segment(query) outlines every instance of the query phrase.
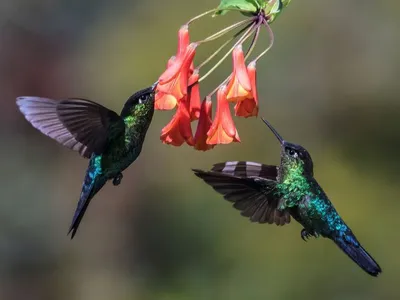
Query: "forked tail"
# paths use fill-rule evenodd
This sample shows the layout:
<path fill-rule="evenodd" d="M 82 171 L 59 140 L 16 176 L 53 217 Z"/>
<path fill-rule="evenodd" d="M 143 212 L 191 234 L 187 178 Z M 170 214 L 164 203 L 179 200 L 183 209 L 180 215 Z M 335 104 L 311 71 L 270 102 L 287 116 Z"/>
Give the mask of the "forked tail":
<path fill-rule="evenodd" d="M 361 245 L 357 240 L 354 235 L 350 232 L 344 236 L 333 239 L 336 244 L 356 263 L 361 267 L 364 271 L 373 276 L 378 276 L 382 271 L 380 267 L 377 263 Z"/>

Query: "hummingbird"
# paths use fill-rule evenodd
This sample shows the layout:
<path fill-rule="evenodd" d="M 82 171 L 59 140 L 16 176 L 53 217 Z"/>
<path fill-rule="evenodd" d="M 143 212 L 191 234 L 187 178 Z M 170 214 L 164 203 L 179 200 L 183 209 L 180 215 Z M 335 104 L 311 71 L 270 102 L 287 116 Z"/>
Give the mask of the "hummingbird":
<path fill-rule="evenodd" d="M 81 193 L 73 219 L 68 232 L 73 239 L 91 200 L 110 179 L 116 187 L 120 184 L 123 177 L 122 172 L 137 159 L 141 151 L 143 143 L 154 113 L 154 103 L 155 89 L 158 81 L 150 87 L 140 90 L 129 97 L 119 115 L 115 112 L 95 102 L 86 99 L 76 98 L 71 98 L 60 100 L 28 96 L 18 97 L 16 103 L 28 122 L 41 132 L 68 148 L 79 152 L 81 156 L 89 159 L 89 163 L 84 180 Z"/>
<path fill-rule="evenodd" d="M 301 237 L 305 242 L 308 238 L 321 236 L 331 240 L 367 273 L 373 276 L 378 276 L 381 272 L 381 268 L 362 246 L 352 231 L 340 216 L 327 196 L 314 177 L 313 162 L 308 151 L 302 146 L 285 141 L 268 121 L 262 119 L 279 141 L 281 146 L 281 158 L 279 166 L 269 165 L 246 161 L 231 161 L 215 164 L 209 172 L 193 168 L 195 175 L 202 179 L 216 191 L 223 195 L 225 199 L 233 203 L 233 207 L 241 211 L 241 215 L 248 218 L 253 222 L 283 225 L 290 223 L 292 217 L 303 226 Z"/>

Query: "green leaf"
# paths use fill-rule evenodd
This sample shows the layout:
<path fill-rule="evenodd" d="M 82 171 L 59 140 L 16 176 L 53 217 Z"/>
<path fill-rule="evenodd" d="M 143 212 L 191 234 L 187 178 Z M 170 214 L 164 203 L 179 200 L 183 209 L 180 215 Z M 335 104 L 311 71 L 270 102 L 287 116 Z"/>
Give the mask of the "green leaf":
<path fill-rule="evenodd" d="M 213 16 L 226 14 L 228 11 L 233 10 L 237 10 L 241 12 L 246 15 L 251 15 L 258 12 L 263 6 L 264 6 L 265 2 L 264 0 L 221 0 L 219 7 L 218 5 L 218 10 Z"/>

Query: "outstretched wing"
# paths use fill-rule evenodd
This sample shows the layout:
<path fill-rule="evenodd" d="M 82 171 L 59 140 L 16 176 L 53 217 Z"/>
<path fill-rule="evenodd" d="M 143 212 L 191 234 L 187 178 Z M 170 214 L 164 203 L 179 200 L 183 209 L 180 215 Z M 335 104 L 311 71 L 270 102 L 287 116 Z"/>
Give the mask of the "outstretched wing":
<path fill-rule="evenodd" d="M 68 99 L 57 101 L 52 99 L 35 97 L 17 97 L 17 103 L 18 107 L 28 121 L 37 129 L 66 147 L 77 151 L 83 156 L 87 158 L 91 157 L 92 153 L 99 154 L 103 152 L 108 140 L 109 136 L 116 136 L 124 133 L 125 127 L 123 119 L 116 113 L 93 101 L 82 99 Z"/>
<path fill-rule="evenodd" d="M 225 172 L 217 171 L 205 171 L 194 169 L 195 175 L 202 179 L 211 186 L 227 200 L 234 203 L 233 206 L 237 209 L 241 211 L 241 215 L 247 217 L 253 222 L 266 223 L 279 225 L 283 225 L 290 222 L 290 214 L 285 210 L 281 210 L 277 209 L 280 198 L 276 193 L 275 187 L 277 182 L 275 180 L 258 177 L 240 177 L 229 174 Z M 214 166 L 214 169 L 221 169 L 219 168 Z"/>
<path fill-rule="evenodd" d="M 220 172 L 226 174 L 232 175 L 238 177 L 260 177 L 276 181 L 278 174 L 278 170 L 277 166 L 260 164 L 261 163 L 246 161 L 229 161 L 227 162 L 219 163 L 215 164 L 211 170 L 212 171 Z"/>

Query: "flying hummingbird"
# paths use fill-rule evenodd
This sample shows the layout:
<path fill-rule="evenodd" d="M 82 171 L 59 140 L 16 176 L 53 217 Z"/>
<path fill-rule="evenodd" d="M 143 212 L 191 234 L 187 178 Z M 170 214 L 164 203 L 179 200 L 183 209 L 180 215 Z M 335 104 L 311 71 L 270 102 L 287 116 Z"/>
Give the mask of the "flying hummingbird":
<path fill-rule="evenodd" d="M 289 223 L 292 217 L 304 227 L 301 232 L 301 236 L 304 241 L 312 236 L 316 237 L 321 236 L 332 240 L 356 263 L 365 271 L 375 277 L 382 271 L 377 263 L 361 245 L 351 230 L 342 219 L 322 189 L 313 176 L 313 162 L 309 153 L 302 146 L 287 142 L 282 138 L 269 122 L 263 119 L 264 123 L 270 128 L 281 144 L 281 159 L 280 166 L 275 166 L 245 161 L 234 161 L 215 164 L 211 171 L 193 170 L 197 176 L 211 186 L 227 200 L 234 203 L 234 207 L 241 211 L 241 215 L 249 218 L 253 222 L 283 225 Z"/>
<path fill-rule="evenodd" d="M 100 189 L 105 185 L 107 181 L 112 179 L 114 185 L 119 185 L 123 177 L 122 172 L 137 159 L 141 151 L 143 143 L 154 113 L 154 98 L 157 82 L 152 86 L 139 91 L 132 95 L 125 103 L 120 115 L 95 102 L 86 99 L 72 98 L 58 101 L 46 98 L 32 97 L 17 97 L 17 104 L 20 110 L 27 120 L 37 129 L 66 147 L 78 151 L 84 158 L 90 158 L 79 200 L 68 234 L 72 233 L 70 239 L 74 237 L 91 200 Z"/>

